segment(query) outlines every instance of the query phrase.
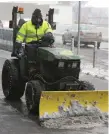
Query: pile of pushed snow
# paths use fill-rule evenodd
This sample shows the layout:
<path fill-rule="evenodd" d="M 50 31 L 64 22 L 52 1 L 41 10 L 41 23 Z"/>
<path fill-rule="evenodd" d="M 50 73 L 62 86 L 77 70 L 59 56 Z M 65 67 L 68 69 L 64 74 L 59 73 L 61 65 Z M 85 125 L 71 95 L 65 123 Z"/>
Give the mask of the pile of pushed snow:
<path fill-rule="evenodd" d="M 50 115 L 46 113 L 43 118 L 50 118 L 47 120 L 43 120 L 45 121 L 41 122 L 41 126 L 48 128 L 52 128 L 65 129 L 74 129 L 78 128 L 76 129 L 85 128 L 90 128 L 104 125 L 105 123 L 107 126 L 108 122 L 108 115 L 107 113 L 103 113 L 95 106 L 87 106 L 85 107 L 78 103 L 80 102 L 76 101 L 72 101 L 71 106 L 68 108 L 63 107 L 65 106 L 59 106 L 59 111 L 54 113 Z"/>
<path fill-rule="evenodd" d="M 94 69 L 91 63 L 86 63 L 88 64 L 84 63 L 86 64 L 81 64 L 81 69 L 82 73 L 89 74 L 95 77 L 97 77 L 103 79 L 109 80 L 108 74 L 108 70 L 103 69 L 99 67 L 95 67 Z"/>
<path fill-rule="evenodd" d="M 56 119 L 50 119 L 46 121 L 45 121 L 40 125 L 45 128 L 61 129 L 76 129 L 74 130 L 78 129 L 85 128 L 87 129 L 88 128 L 101 127 L 105 125 L 106 126 L 108 125 L 108 121 L 106 120 L 102 120 L 99 116 L 95 117 L 97 116 L 77 116 L 73 117 L 60 118 Z"/>

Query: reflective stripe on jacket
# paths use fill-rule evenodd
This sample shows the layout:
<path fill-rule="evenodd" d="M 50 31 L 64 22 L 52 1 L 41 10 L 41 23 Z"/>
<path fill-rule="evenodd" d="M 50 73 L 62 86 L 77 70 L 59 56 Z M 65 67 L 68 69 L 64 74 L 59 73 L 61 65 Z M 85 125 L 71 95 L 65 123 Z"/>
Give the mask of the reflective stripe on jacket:
<path fill-rule="evenodd" d="M 50 25 L 47 21 L 43 21 L 42 27 L 41 25 L 36 31 L 36 29 L 34 25 L 33 25 L 31 21 L 27 21 L 29 22 L 24 23 L 20 29 L 17 34 L 16 41 L 18 42 L 22 42 L 20 43 L 24 42 L 24 39 L 26 43 L 28 43 L 32 41 L 37 41 L 38 39 L 42 39 L 41 38 L 44 34 L 48 32 L 52 32 L 52 29 Z"/>

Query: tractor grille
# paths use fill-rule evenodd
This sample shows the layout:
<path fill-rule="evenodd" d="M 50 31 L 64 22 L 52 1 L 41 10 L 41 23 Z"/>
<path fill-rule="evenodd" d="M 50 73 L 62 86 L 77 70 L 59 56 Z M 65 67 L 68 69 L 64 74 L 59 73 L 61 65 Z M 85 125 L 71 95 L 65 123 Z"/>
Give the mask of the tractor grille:
<path fill-rule="evenodd" d="M 45 79 L 49 79 L 51 80 L 53 79 L 55 81 L 67 76 L 72 76 L 78 79 L 80 71 L 80 60 L 66 61 L 65 60 L 63 61 L 57 60 L 53 62 L 46 62 L 48 61 L 44 62 L 44 60 L 41 65 L 41 73 Z M 59 66 L 59 62 L 64 62 L 64 67 L 61 63 L 61 66 Z M 74 65 L 72 68 L 72 64 Z M 75 65 L 76 62 L 76 67 Z"/>
<path fill-rule="evenodd" d="M 74 60 L 72 61 L 58 61 L 57 63 L 57 67 L 60 69 L 64 70 L 68 70 L 80 68 L 80 60 Z"/>
<path fill-rule="evenodd" d="M 80 60 L 75 60 L 71 61 L 62 61 L 60 62 L 64 62 L 64 66 L 62 67 L 63 66 L 59 67 L 59 62 L 61 61 L 58 61 L 57 66 L 57 73 L 58 71 L 57 76 L 58 74 L 62 77 L 71 76 L 77 77 L 75 78 L 78 78 L 80 70 Z"/>

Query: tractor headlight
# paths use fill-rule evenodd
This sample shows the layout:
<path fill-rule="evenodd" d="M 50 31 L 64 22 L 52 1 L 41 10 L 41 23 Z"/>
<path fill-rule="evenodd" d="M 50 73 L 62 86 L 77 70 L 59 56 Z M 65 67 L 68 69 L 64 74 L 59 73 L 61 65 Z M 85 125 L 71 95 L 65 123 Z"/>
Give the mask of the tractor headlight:
<path fill-rule="evenodd" d="M 64 67 L 64 62 L 59 62 L 58 67 Z"/>
<path fill-rule="evenodd" d="M 76 68 L 77 67 L 77 63 L 75 62 L 73 63 L 72 64 L 72 68 Z"/>

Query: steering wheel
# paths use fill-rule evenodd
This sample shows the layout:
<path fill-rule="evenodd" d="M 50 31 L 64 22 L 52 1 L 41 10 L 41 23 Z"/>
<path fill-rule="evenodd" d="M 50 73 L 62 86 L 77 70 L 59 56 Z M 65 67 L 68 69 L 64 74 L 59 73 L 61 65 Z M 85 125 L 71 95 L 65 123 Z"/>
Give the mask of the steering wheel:
<path fill-rule="evenodd" d="M 35 46 L 40 46 L 42 42 L 42 40 L 40 39 L 36 41 L 32 41 L 27 44 L 31 44 Z"/>
<path fill-rule="evenodd" d="M 52 46 L 52 45 L 54 42 L 54 40 L 47 40 L 49 41 L 43 40 L 42 38 L 36 41 L 32 41 L 28 43 L 30 44 L 32 44 L 37 47 L 43 46 L 42 47 Z"/>

